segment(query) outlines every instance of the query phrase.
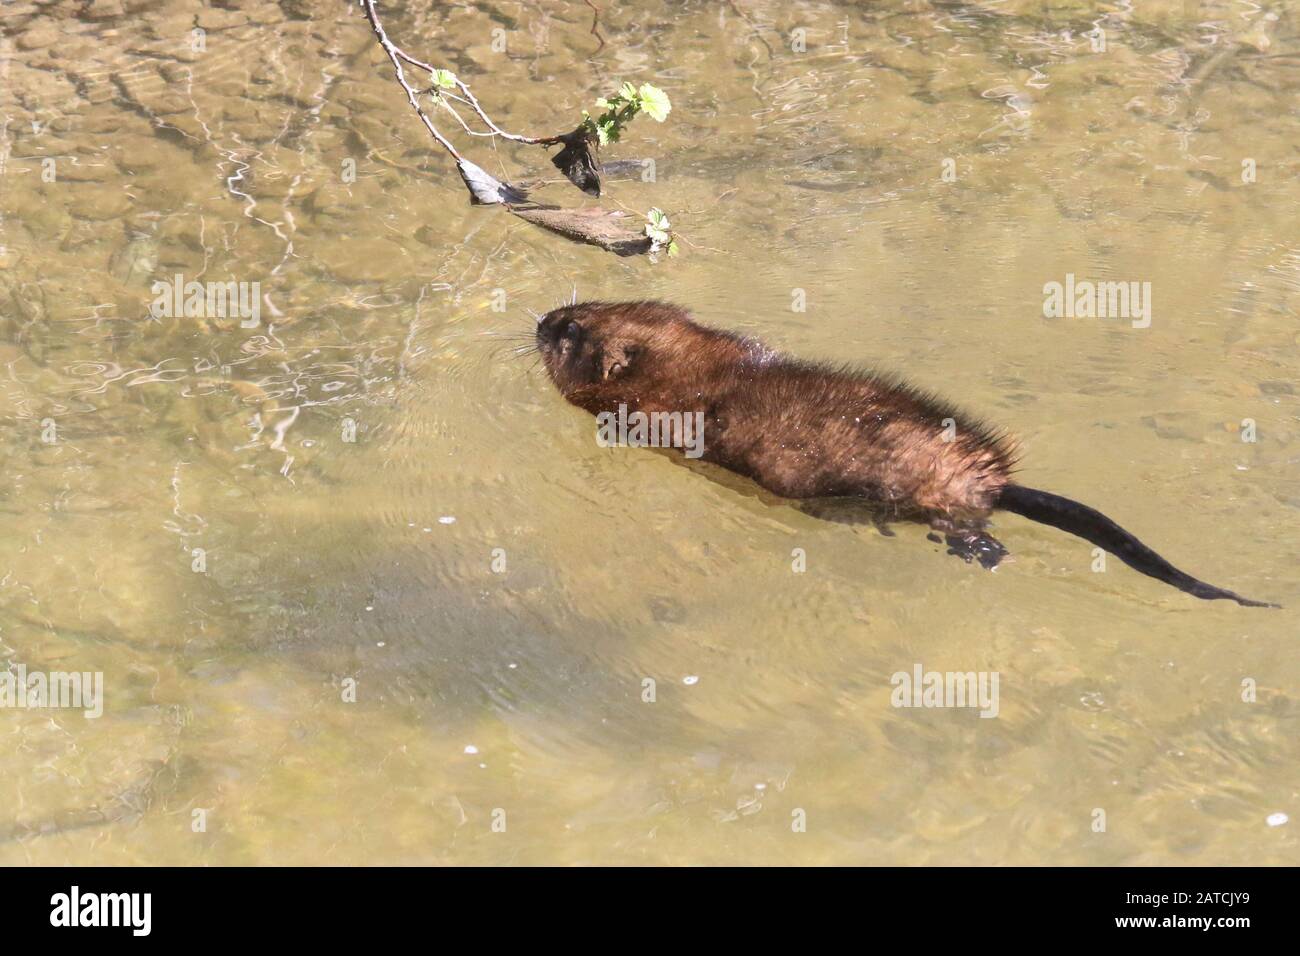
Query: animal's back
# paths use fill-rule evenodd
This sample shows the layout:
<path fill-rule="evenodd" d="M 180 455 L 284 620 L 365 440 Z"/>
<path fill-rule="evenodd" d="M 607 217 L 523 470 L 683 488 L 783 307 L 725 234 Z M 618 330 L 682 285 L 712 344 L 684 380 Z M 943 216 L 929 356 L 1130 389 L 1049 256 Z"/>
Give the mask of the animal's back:
<path fill-rule="evenodd" d="M 777 356 L 735 371 L 731 385 L 716 404 L 712 431 L 706 426 L 706 457 L 747 473 L 775 493 L 794 498 L 858 495 L 906 511 L 945 513 L 987 512 L 1009 479 L 1015 454 L 1009 442 L 950 406 L 889 377 L 858 370 L 790 360 Z"/>

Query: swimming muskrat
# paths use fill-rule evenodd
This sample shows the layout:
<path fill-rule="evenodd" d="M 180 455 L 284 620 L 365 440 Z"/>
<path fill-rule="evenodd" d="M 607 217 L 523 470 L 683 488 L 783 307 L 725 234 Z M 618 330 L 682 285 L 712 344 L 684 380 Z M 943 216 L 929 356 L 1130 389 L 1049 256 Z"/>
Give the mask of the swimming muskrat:
<path fill-rule="evenodd" d="M 562 306 L 537 319 L 536 342 L 551 379 L 569 402 L 597 415 L 675 413 L 696 416 L 703 425 L 702 458 L 751 479 L 777 496 L 808 501 L 849 500 L 869 506 L 879 515 L 924 521 L 945 535 L 951 552 L 992 569 L 1007 552 L 984 528 L 993 509 L 1010 511 L 1082 537 L 1136 569 L 1201 599 L 1230 599 L 1247 606 L 1272 606 L 1205 583 L 1179 570 L 1101 513 L 1067 498 L 1017 485 L 1011 478 L 1018 455 L 1012 442 L 1004 435 L 966 417 L 940 400 L 890 377 L 780 356 L 754 340 L 696 324 L 685 309 L 662 302 L 589 302 Z"/>

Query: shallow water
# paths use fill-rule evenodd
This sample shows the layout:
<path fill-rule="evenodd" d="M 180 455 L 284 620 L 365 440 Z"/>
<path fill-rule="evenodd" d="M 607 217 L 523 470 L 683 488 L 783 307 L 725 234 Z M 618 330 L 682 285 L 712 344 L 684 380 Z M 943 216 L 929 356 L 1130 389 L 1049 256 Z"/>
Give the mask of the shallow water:
<path fill-rule="evenodd" d="M 83 5 L 5 4 L 0 245 L 1 660 L 33 670 L 103 672 L 104 714 L 11 708 L 0 714 L 0 863 L 792 863 L 1279 864 L 1300 862 L 1298 385 L 1300 13 L 1294 3 L 931 3 L 601 3 L 597 39 L 584 3 L 417 3 L 384 18 L 395 41 L 466 78 L 499 124 L 534 136 L 559 132 L 624 79 L 661 85 L 675 105 L 662 127 L 642 117 L 605 159 L 654 158 L 657 181 L 609 181 L 604 202 L 634 213 L 662 206 L 683 238 L 677 259 L 617 258 L 467 202 L 461 185 L 405 103 L 362 17 L 344 4 L 135 2 Z M 1024 483 L 1088 501 L 1206 580 L 1288 606 L 1275 612 L 1197 601 L 1111 562 L 1098 574 L 1086 543 L 1009 515 L 996 526 L 1016 558 L 993 574 L 957 562 L 910 525 L 895 534 L 815 520 L 751 488 L 649 451 L 597 448 L 591 424 L 506 339 L 575 289 L 582 298 L 664 297 L 787 351 L 896 369 L 1021 436 Z M 150 317 L 151 282 L 174 276 L 261 283 L 262 320 Z M 1000 713 L 891 707 L 891 674 L 925 670 L 997 672 Z M 1151 320 L 1043 317 L 1044 285 L 1067 278 L 1150 282 Z M 521 179 L 555 178 L 540 149 L 457 139 L 480 166 Z M 547 197 L 576 203 L 578 192 L 550 184 Z"/>

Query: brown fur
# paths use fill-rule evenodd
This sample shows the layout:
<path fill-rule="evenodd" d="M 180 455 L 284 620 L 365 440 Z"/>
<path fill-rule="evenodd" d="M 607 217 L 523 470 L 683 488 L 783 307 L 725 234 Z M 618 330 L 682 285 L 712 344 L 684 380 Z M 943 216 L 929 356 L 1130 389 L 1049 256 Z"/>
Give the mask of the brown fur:
<path fill-rule="evenodd" d="M 993 569 L 1007 551 L 983 529 L 990 511 L 1001 508 L 1074 534 L 1113 554 L 1130 567 L 1204 600 L 1229 599 L 1246 606 L 1274 606 L 1210 585 L 1178 569 L 1103 514 L 1073 500 L 1011 483 L 1016 454 L 1012 442 L 940 401 L 893 378 L 844 367 L 802 361 L 775 354 L 756 341 L 696 324 L 684 309 L 658 302 L 592 303 L 563 306 L 540 319 L 535 338 L 551 379 L 570 402 L 592 413 L 617 413 L 621 403 L 629 412 L 703 414 L 703 459 L 750 478 L 778 496 L 806 500 L 802 507 L 811 513 L 844 502 L 869 505 L 876 521 L 895 516 L 924 520 L 945 534 L 950 553 Z"/>
<path fill-rule="evenodd" d="M 548 373 L 567 400 L 591 413 L 616 412 L 621 402 L 632 412 L 704 412 L 704 459 L 747 477 L 777 495 L 794 499 L 849 497 L 865 500 L 896 515 L 929 520 L 940 526 L 979 527 L 1009 482 L 1016 455 L 1011 442 L 937 399 L 889 377 L 831 365 L 806 362 L 775 354 L 756 341 L 698 325 L 683 308 L 656 302 L 603 303 L 589 302 L 558 308 L 541 319 L 536 336 Z"/>

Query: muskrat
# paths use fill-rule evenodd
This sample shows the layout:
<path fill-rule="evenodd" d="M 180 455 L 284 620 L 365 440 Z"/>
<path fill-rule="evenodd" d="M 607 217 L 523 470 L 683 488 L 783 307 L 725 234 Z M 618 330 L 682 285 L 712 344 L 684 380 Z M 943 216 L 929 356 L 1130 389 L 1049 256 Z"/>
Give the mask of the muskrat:
<path fill-rule="evenodd" d="M 963 415 L 941 400 L 892 377 L 778 355 L 753 339 L 696 324 L 684 308 L 660 302 L 573 303 L 537 318 L 536 343 L 552 381 L 569 402 L 595 415 L 693 415 L 703 424 L 702 459 L 746 477 L 778 496 L 810 502 L 851 501 L 872 509 L 878 521 L 896 518 L 923 521 L 945 536 L 950 552 L 992 570 L 1008 551 L 985 530 L 992 510 L 1003 509 L 1082 537 L 1137 570 L 1201 599 L 1231 599 L 1244 606 L 1272 606 L 1208 584 L 1180 571 L 1100 512 L 1067 498 L 1014 484 L 1017 448 L 1007 436 Z"/>

